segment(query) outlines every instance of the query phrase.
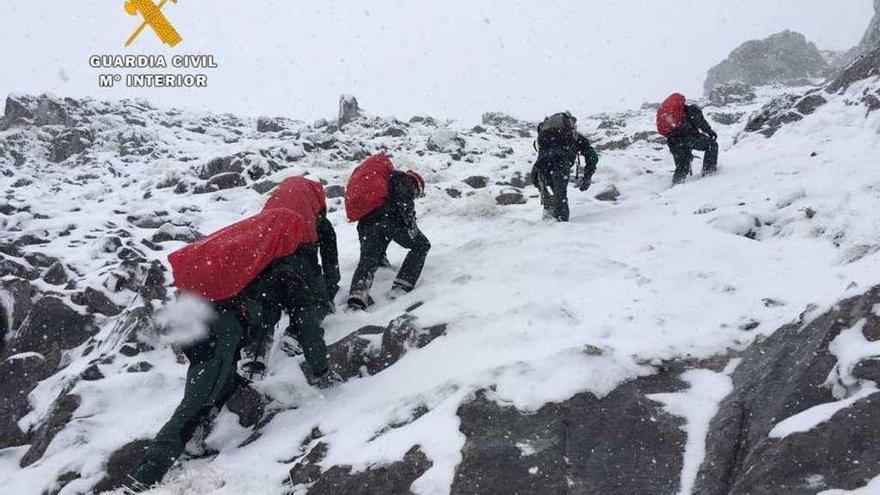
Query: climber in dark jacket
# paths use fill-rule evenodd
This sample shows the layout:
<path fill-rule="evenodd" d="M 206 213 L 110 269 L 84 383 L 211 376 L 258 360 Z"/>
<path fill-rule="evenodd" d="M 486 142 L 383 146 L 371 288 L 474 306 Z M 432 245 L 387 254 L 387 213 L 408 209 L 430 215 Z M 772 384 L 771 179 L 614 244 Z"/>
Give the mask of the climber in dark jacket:
<path fill-rule="evenodd" d="M 353 276 L 348 304 L 351 309 L 362 310 L 374 303 L 369 295 L 375 273 L 379 267 L 386 263 L 386 250 L 392 240 L 409 251 L 396 277 L 390 295 L 394 298 L 413 290 L 420 276 L 431 245 L 426 236 L 420 230 L 416 222 L 415 199 L 424 195 L 425 183 L 421 176 L 413 172 L 404 172 L 395 170 L 391 173 L 388 183 L 388 198 L 383 205 L 359 220 L 357 228 L 359 235 L 361 251 L 359 263 Z"/>
<path fill-rule="evenodd" d="M 700 108 L 695 105 L 687 104 L 684 111 L 685 115 L 684 123 L 677 129 L 667 136 L 668 147 L 674 158 L 676 167 L 673 179 L 673 185 L 682 184 L 691 172 L 692 152 L 696 150 L 705 152 L 703 162 L 702 175 L 707 176 L 717 171 L 718 152 L 717 135 L 705 118 Z"/>
<path fill-rule="evenodd" d="M 140 462 L 129 474 L 134 490 L 142 490 L 159 483 L 179 456 L 200 425 L 207 425 L 237 389 L 247 383 L 236 371 L 242 348 L 257 340 L 263 339 L 274 330 L 282 311 L 289 315 L 292 327 L 300 337 L 308 366 L 307 376 L 312 384 L 321 387 L 329 386 L 339 381 L 338 376 L 328 369 L 327 354 L 321 323 L 329 310 L 325 282 L 312 254 L 298 249 L 294 254 L 275 260 L 238 294 L 226 300 L 213 302 L 215 315 L 209 323 L 209 336 L 182 349 L 190 363 L 187 373 L 183 399 L 169 420 L 161 429 L 145 452 Z"/>
<path fill-rule="evenodd" d="M 566 112 L 549 117 L 539 128 L 537 144 L 538 150 L 538 157 L 532 169 L 532 181 L 541 194 L 542 202 L 545 211 L 544 218 L 553 218 L 561 222 L 568 222 L 570 214 L 567 189 L 572 169 L 580 154 L 585 160 L 585 168 L 578 187 L 585 192 L 590 186 L 600 158 L 586 137 L 575 131 L 576 119 Z M 543 129 L 549 120 L 556 118 L 569 120 L 571 128 L 561 126 L 559 131 Z"/>

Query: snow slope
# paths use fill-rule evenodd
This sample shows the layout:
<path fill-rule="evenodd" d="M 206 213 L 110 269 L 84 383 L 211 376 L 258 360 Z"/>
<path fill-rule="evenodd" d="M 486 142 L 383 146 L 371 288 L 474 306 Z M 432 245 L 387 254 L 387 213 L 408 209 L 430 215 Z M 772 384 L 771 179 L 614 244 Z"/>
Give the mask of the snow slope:
<path fill-rule="evenodd" d="M 123 227 L 136 241 L 152 238 L 155 229 L 133 227 L 128 217 L 166 211 L 168 221 L 207 233 L 258 210 L 266 198 L 248 185 L 303 173 L 343 186 L 359 152 L 388 149 L 400 168 L 414 168 L 427 178 L 430 193 L 419 205 L 420 225 L 434 245 L 417 291 L 393 302 L 384 297 L 394 273 L 381 271 L 375 286 L 378 304 L 369 314 L 336 313 L 324 322 L 329 343 L 367 324 L 384 325 L 416 302 L 426 302 L 412 313 L 425 325 L 448 323 L 447 334 L 378 375 L 353 380 L 323 393 L 308 387 L 298 368 L 299 360 L 273 351 L 269 376 L 257 385 L 278 412 L 255 442 L 239 447 L 250 435 L 228 411 L 221 414 L 208 443 L 219 455 L 180 463 L 153 494 L 288 493 L 288 472 L 319 430 L 330 449 L 321 466 L 349 465 L 358 470 L 399 460 L 416 444 L 434 464 L 411 488 L 417 494 L 448 494 L 464 442 L 455 411 L 477 391 L 490 388 L 492 399 L 527 411 L 589 391 L 601 397 L 633 377 L 651 374 L 664 360 L 711 357 L 745 347 L 756 338 L 792 320 L 810 304 L 825 308 L 880 281 L 875 254 L 880 246 L 880 171 L 876 165 L 880 116 L 835 99 L 804 121 L 784 127 L 771 139 L 741 132 L 744 122 L 718 127 L 722 149 L 719 175 L 702 180 L 696 175 L 681 187 L 670 189 L 672 160 L 652 137 L 603 153 L 593 188 L 587 194 L 571 190 L 572 222 L 564 225 L 543 221 L 535 189 L 525 187 L 526 205 L 500 206 L 495 196 L 521 188 L 495 184 L 523 178 L 533 160 L 532 139 L 505 125 L 474 130 L 457 123 L 441 123 L 464 138 L 463 151 L 444 136 L 444 152 L 426 151 L 426 141 L 439 127 L 367 117 L 336 130 L 284 120 L 281 133 L 257 133 L 254 121 L 226 116 L 184 114 L 130 102 L 130 114 L 146 120 L 146 126 L 128 124 L 114 109 L 87 117 L 96 141 L 88 150 L 59 164 L 45 163 L 45 130 L 12 128 L 0 134 L 5 143 L 15 142 L 29 159 L 1 181 L 11 204 L 32 204 L 31 211 L 1 217 L 5 236 L 44 231 L 50 243 L 29 248 L 61 259 L 73 269 L 78 286 L 102 287 L 115 269 L 103 244 L 110 233 Z M 8 493 L 38 494 L 51 489 L 59 476 L 72 470 L 81 474 L 59 493 L 86 493 L 102 476 L 108 455 L 128 441 L 153 436 L 180 400 L 185 369 L 167 346 L 100 366 L 104 380 L 77 380 L 98 353 L 113 351 L 117 318 L 99 317 L 101 348 L 83 358 L 84 345 L 69 353 L 69 364 L 30 394 L 32 411 L 18 423 L 24 430 L 43 421 L 57 395 L 68 385 L 83 401 L 40 461 L 24 469 L 17 467 L 26 447 L 0 450 L 0 483 Z M 196 184 L 199 168 L 213 158 L 263 150 L 280 161 L 277 173 L 264 155 L 265 178 L 245 179 L 247 186 L 200 194 L 157 187 L 164 181 Z M 703 435 L 726 380 L 694 373 L 692 395 L 656 398 L 693 422 L 688 434 Z M 580 125 L 602 145 L 652 129 L 653 111 L 649 107 L 625 114 L 584 118 Z M 345 223 L 339 198 L 330 217 L 337 227 L 345 283 L 355 268 L 358 252 L 355 226 Z M 123 133 L 140 133 L 154 150 L 142 156 L 120 154 Z M 686 493 L 699 464 L 701 438 L 689 438 L 685 481 Z M 707 113 L 753 111 L 778 92 L 767 88 L 756 103 L 742 108 L 707 109 Z M 594 195 L 613 183 L 623 193 L 617 202 L 599 202 Z M 159 261 L 183 243 L 170 241 L 143 255 Z M 461 181 L 474 175 L 490 177 L 488 188 L 474 189 Z M 156 366 L 147 373 L 126 373 L 128 365 L 145 360 Z M 119 306 L 129 305 L 131 292 L 109 293 Z M 376 136 L 390 127 L 405 129 L 405 136 Z M 29 186 L 10 187 L 21 176 L 34 180 Z M 390 260 L 399 266 L 403 252 L 393 247 Z M 312 146 L 329 137 L 337 141 L 325 149 Z M 71 236 L 58 236 L 70 223 L 76 226 Z M 42 290 L 67 293 L 37 280 Z M 455 188 L 464 194 L 455 199 L 445 191 Z M 112 106 L 88 101 L 84 108 Z M 419 407 L 429 411 L 411 421 Z"/>

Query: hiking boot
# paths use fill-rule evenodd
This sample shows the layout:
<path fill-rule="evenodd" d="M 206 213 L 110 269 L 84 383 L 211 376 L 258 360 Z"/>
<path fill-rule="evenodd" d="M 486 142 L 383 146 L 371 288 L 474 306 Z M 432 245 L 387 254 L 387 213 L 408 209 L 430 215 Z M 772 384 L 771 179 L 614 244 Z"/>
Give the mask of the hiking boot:
<path fill-rule="evenodd" d="M 342 383 L 345 381 L 337 372 L 330 369 L 327 369 L 323 374 L 316 378 L 309 377 L 307 380 L 311 386 L 321 389 L 327 389 Z"/>
<path fill-rule="evenodd" d="M 351 293 L 347 301 L 347 304 L 350 309 L 356 311 L 364 311 L 370 306 L 374 304 L 373 300 L 369 294 L 365 292 L 359 292 L 355 293 Z"/>
<path fill-rule="evenodd" d="M 280 338 L 279 345 L 280 350 L 290 357 L 294 357 L 302 355 L 304 352 L 300 343 L 297 339 L 289 335 L 285 335 Z"/>
<path fill-rule="evenodd" d="M 593 182 L 589 179 L 584 178 L 586 179 L 584 179 L 580 181 L 578 186 L 580 191 L 583 192 L 587 191 L 590 187 L 592 183 Z"/>
<path fill-rule="evenodd" d="M 124 495 L 135 495 L 143 493 L 151 490 L 157 486 L 157 484 L 152 485 L 148 485 L 140 482 L 129 476 L 127 481 L 122 484 L 121 488 Z"/>
<path fill-rule="evenodd" d="M 249 381 L 257 381 L 263 379 L 266 375 L 267 367 L 263 359 L 264 358 L 257 358 L 245 362 L 240 366 L 242 375 Z"/>
<path fill-rule="evenodd" d="M 403 280 L 397 279 L 394 283 L 392 288 L 389 293 L 388 296 L 391 300 L 395 300 L 400 297 L 412 291 L 414 287 L 412 284 Z"/>

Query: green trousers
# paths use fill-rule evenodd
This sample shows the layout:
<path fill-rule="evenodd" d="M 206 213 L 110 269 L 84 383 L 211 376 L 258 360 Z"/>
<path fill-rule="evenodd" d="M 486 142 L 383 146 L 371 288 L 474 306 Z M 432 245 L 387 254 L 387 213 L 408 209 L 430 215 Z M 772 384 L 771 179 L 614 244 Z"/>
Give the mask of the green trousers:
<path fill-rule="evenodd" d="M 146 451 L 140 463 L 129 475 L 133 480 L 148 486 L 159 483 L 178 457 L 182 454 L 199 425 L 210 420 L 242 383 L 237 371 L 239 351 L 245 339 L 245 330 L 238 315 L 231 312 L 220 312 L 210 324 L 211 335 L 208 340 L 194 344 L 184 351 L 191 362 L 187 373 L 183 399 L 168 422 L 164 425 Z M 252 324 L 260 325 L 262 311 L 257 304 L 248 304 L 248 310 Z"/>

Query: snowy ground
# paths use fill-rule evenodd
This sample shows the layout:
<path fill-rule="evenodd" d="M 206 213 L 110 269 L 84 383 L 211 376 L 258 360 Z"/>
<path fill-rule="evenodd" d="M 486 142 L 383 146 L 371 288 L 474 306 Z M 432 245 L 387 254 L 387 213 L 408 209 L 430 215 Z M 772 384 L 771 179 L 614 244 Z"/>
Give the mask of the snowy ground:
<path fill-rule="evenodd" d="M 445 154 L 417 155 L 415 145 L 394 152 L 402 168 L 414 167 L 428 177 L 429 195 L 419 205 L 421 226 L 434 245 L 417 291 L 392 303 L 384 297 L 394 273 L 383 271 L 374 286 L 379 304 L 368 314 L 337 313 L 326 320 L 327 341 L 334 341 L 367 324 L 384 325 L 418 300 L 427 303 L 414 312 L 421 324 L 448 323 L 447 335 L 410 354 L 384 372 L 320 393 L 306 385 L 296 360 L 274 352 L 269 376 L 258 386 L 282 409 L 256 442 L 239 448 L 250 432 L 239 427 L 230 412 L 223 413 L 208 443 L 221 452 L 214 459 L 189 461 L 176 468 L 154 494 L 281 494 L 292 462 L 303 454 L 303 442 L 317 426 L 330 447 L 324 466 L 347 464 L 361 470 L 375 463 L 399 461 L 417 443 L 434 465 L 412 488 L 418 494 L 448 494 L 465 439 L 458 427 L 457 408 L 479 389 L 494 387 L 493 398 L 527 411 L 587 391 L 603 396 L 628 379 L 651 373 L 660 361 L 685 357 L 705 358 L 745 346 L 758 336 L 792 320 L 811 303 L 823 308 L 880 282 L 880 273 L 874 253 L 880 246 L 879 112 L 865 120 L 864 109 L 832 101 L 810 118 L 782 129 L 774 138 L 739 134 L 742 124 L 720 128 L 722 149 L 719 175 L 700 180 L 698 160 L 692 180 L 670 190 L 672 162 L 666 151 L 643 141 L 626 150 L 603 152 L 594 188 L 585 194 L 571 189 L 572 222 L 564 225 L 543 221 L 534 189 L 527 205 L 498 207 L 494 197 L 504 186 L 473 190 L 459 181 L 475 174 L 496 179 L 513 171 L 528 172 L 532 158 L 531 138 L 501 140 L 493 133 L 467 136 L 469 148 L 511 146 L 515 152 L 505 159 L 483 154 L 476 163 L 449 160 Z M 154 435 L 179 401 L 185 368 L 166 347 L 148 354 L 156 368 L 148 373 L 126 374 L 124 359 L 102 368 L 106 380 L 78 383 L 73 391 L 84 398 L 70 425 L 56 437 L 42 461 L 24 470 L 17 467 L 24 449 L 0 450 L 0 483 L 8 493 L 39 494 L 61 473 L 73 470 L 83 474 L 60 493 L 80 493 L 100 478 L 108 454 L 128 441 Z M 175 211 L 197 205 L 201 211 L 181 214 L 205 234 L 260 208 L 264 197 L 245 187 L 204 195 L 177 195 L 167 189 L 156 190 L 149 200 L 131 192 L 174 171 L 180 164 L 172 159 L 123 165 L 108 150 L 106 160 L 135 170 L 128 177 L 106 174 L 49 196 L 43 188 L 57 172 L 48 167 L 35 185 L 45 229 L 125 220 L 111 210 Z M 692 372 L 693 393 L 655 398 L 672 412 L 689 418 L 689 435 L 683 492 L 687 492 L 701 460 L 702 436 L 728 382 L 722 375 Z M 67 377 L 78 375 L 87 364 L 81 359 L 32 393 L 33 410 L 23 425 L 38 423 Z M 339 235 L 344 290 L 359 255 L 355 230 L 339 210 L 331 215 Z M 42 251 L 75 263 L 86 274 L 101 273 L 103 258 L 91 255 L 92 242 L 72 252 L 60 239 Z M 352 163 L 302 163 L 275 175 L 280 178 L 305 169 L 333 184 L 343 184 Z M 169 147 L 188 146 L 187 152 L 204 159 L 239 151 L 242 145 L 190 142 L 179 136 L 160 136 Z M 651 129 L 651 111 L 628 115 L 628 128 Z M 592 197 L 611 182 L 623 193 L 613 204 Z M 408 425 L 386 431 L 386 426 L 405 420 L 422 405 L 431 411 Z M 453 199 L 444 192 L 453 186 L 465 192 L 463 199 Z M 250 146 L 284 144 L 267 137 Z M 402 250 L 389 252 L 395 266 L 402 261 Z M 181 244 L 165 243 L 159 259 Z M 86 212 L 70 212 L 72 201 Z M 34 219 L 21 218 L 26 230 Z M 583 124 L 591 131 L 598 119 Z M 413 142 L 426 138 L 414 131 Z"/>

